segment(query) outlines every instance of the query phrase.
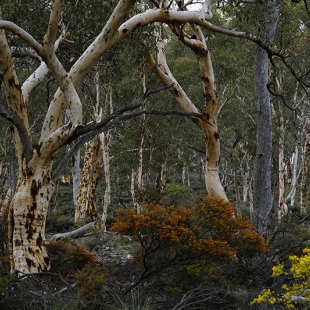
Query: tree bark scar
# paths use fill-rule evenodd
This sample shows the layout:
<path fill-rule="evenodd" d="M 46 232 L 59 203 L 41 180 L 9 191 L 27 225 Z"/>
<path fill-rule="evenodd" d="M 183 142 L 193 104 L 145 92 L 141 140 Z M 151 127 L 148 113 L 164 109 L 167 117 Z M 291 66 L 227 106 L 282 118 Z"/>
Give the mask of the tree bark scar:
<path fill-rule="evenodd" d="M 49 266 L 50 261 L 49 257 L 45 256 L 43 259 L 44 261 L 46 266 Z"/>
<path fill-rule="evenodd" d="M 11 77 L 8 81 L 8 82 L 10 86 L 14 86 L 15 85 L 15 81 L 13 77 Z"/>
<path fill-rule="evenodd" d="M 17 247 L 22 246 L 22 241 L 17 239 L 16 239 L 14 243 L 15 246 Z"/>
<path fill-rule="evenodd" d="M 31 259 L 27 258 L 26 257 L 26 262 L 29 268 L 32 266 L 35 267 L 35 265 L 33 261 Z"/>
<path fill-rule="evenodd" d="M 218 132 L 214 132 L 214 136 L 217 141 L 219 139 L 219 135 Z"/>
<path fill-rule="evenodd" d="M 43 244 L 43 239 L 41 235 L 41 233 L 39 233 L 39 235 L 36 240 L 36 243 L 40 249 L 41 251 L 42 249 L 42 247 L 41 247 Z"/>
<path fill-rule="evenodd" d="M 34 201 L 38 193 L 38 188 L 37 184 L 35 180 L 32 180 L 31 189 L 30 188 L 31 195 L 33 199 Z"/>
<path fill-rule="evenodd" d="M 203 120 L 208 121 L 209 121 L 210 117 L 210 114 L 208 113 L 202 113 L 202 116 Z"/>
<path fill-rule="evenodd" d="M 207 102 L 208 100 L 208 102 L 212 100 L 212 95 L 209 93 L 208 92 L 205 96 Z"/>

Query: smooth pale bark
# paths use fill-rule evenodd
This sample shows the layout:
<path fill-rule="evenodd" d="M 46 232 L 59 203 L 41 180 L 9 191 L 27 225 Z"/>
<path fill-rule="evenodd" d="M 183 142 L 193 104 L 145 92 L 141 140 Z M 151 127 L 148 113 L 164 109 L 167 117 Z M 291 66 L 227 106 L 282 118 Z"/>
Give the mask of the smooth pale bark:
<path fill-rule="evenodd" d="M 287 206 L 285 202 L 285 171 L 286 166 L 284 160 L 284 146 L 285 128 L 283 110 L 282 106 L 282 102 L 278 102 L 279 118 L 279 141 L 278 168 L 279 172 L 278 173 L 279 193 L 278 206 L 278 210 L 277 214 L 278 222 L 280 222 L 282 218 L 288 211 Z"/>
<path fill-rule="evenodd" d="M 64 233 L 60 233 L 56 234 L 51 237 L 51 240 L 56 241 L 60 240 L 61 239 L 77 239 L 83 237 L 88 230 L 93 229 L 96 227 L 96 221 L 93 221 L 73 231 Z"/>
<path fill-rule="evenodd" d="M 103 202 L 103 211 L 101 221 L 103 231 L 106 231 L 106 223 L 108 211 L 111 201 L 111 180 L 110 165 L 111 167 L 110 160 L 110 150 L 112 138 L 112 131 L 108 129 L 108 131 L 99 135 L 101 150 L 102 150 L 103 164 L 105 180 L 105 190 Z M 109 86 L 106 99 L 106 106 L 105 111 L 109 110 L 112 115 L 113 111 L 113 90 L 111 82 Z M 99 102 L 99 98 L 97 98 L 97 102 Z M 99 89 L 96 93 L 99 94 Z M 99 87 L 99 82 L 98 85 Z"/>
<path fill-rule="evenodd" d="M 166 191 L 167 175 L 168 169 L 168 164 L 169 144 L 167 143 L 165 143 L 163 149 L 162 154 L 163 152 L 163 161 L 161 166 L 160 183 L 160 191 L 161 193 L 165 193 Z"/>
<path fill-rule="evenodd" d="M 310 120 L 308 117 L 306 120 L 306 136 L 305 141 L 302 152 L 301 167 L 301 175 L 300 184 L 301 188 L 300 205 L 300 213 L 304 214 L 306 212 L 308 197 L 308 184 L 307 186 L 308 180 L 309 169 L 308 167 L 310 152 Z"/>
<path fill-rule="evenodd" d="M 297 173 L 298 166 L 299 150 L 297 144 L 295 147 L 295 150 L 292 155 L 289 163 L 290 167 L 290 178 L 289 182 L 291 183 L 291 189 L 285 200 L 286 204 L 290 199 L 290 206 L 294 206 L 295 204 L 296 189 L 297 183 L 301 170 Z"/>
<path fill-rule="evenodd" d="M 206 167 L 207 171 L 206 176 L 207 191 L 210 195 L 219 197 L 227 201 L 226 194 L 221 184 L 219 176 L 219 164 L 220 150 L 219 135 L 217 129 L 217 116 L 218 102 L 216 92 L 214 74 L 210 54 L 208 49 L 202 32 L 198 27 L 194 27 L 194 32 L 197 39 L 191 39 L 189 36 L 182 33 L 180 29 L 174 29 L 180 40 L 194 51 L 197 57 L 204 89 L 205 107 L 204 113 L 198 109 L 189 98 L 185 92 L 174 77 L 169 68 L 166 61 L 166 55 L 164 45 L 164 41 L 159 32 L 157 46 L 158 52 L 157 63 L 149 53 L 147 59 L 148 63 L 162 83 L 169 85 L 173 84 L 170 90 L 183 111 L 190 113 L 198 113 L 202 115 L 202 119 L 192 117 L 192 119 L 201 130 L 206 142 Z"/>
<path fill-rule="evenodd" d="M 8 106 L 17 116 L 24 126 L 18 130 L 15 126 L 15 147 L 19 168 L 19 180 L 16 189 L 15 194 L 9 204 L 8 222 L 9 251 L 11 267 L 12 271 L 16 269 L 23 272 L 35 272 L 48 270 L 50 266 L 50 262 L 46 252 L 44 244 L 45 240 L 45 223 L 48 205 L 53 191 L 53 184 L 51 181 L 51 166 L 49 162 L 51 158 L 38 153 L 32 148 L 26 108 L 19 83 L 12 62 L 12 57 L 5 36 L 4 31 L 0 29 L 0 60 L 1 64 L 0 71 L 2 84 L 6 97 Z"/>
<path fill-rule="evenodd" d="M 146 126 L 146 116 L 144 113 L 141 117 L 140 132 L 140 140 L 138 154 L 138 161 L 137 180 L 136 178 L 137 183 L 137 187 L 136 194 L 140 195 L 142 191 L 143 185 L 143 155 L 144 145 Z M 143 93 L 147 92 L 146 91 L 145 70 L 145 64 L 146 66 L 145 62 L 142 67 L 142 85 Z M 137 213 L 140 214 L 142 210 L 142 207 L 140 201 L 136 201 L 137 205 Z M 146 107 L 146 101 L 144 101 L 143 106 L 142 104 L 141 109 L 145 109 Z"/>
<path fill-rule="evenodd" d="M 136 186 L 136 174 L 137 174 L 135 170 L 133 169 L 132 168 L 131 179 L 131 184 L 130 188 L 131 192 L 133 206 L 136 212 L 137 212 L 137 207 L 138 201 L 137 203 Z"/>
<path fill-rule="evenodd" d="M 72 181 L 73 199 L 73 204 L 76 209 L 78 195 L 79 191 L 79 186 L 81 178 L 81 171 L 80 167 L 81 157 L 80 150 L 78 150 L 72 157 L 73 164 L 72 167 Z"/>
<path fill-rule="evenodd" d="M 254 169 L 254 216 L 253 220 L 256 231 L 266 238 L 268 230 L 269 218 L 272 205 L 271 174 L 272 146 L 272 122 L 270 96 L 267 86 L 269 79 L 269 60 L 267 52 L 260 47 L 257 46 L 255 60 L 255 92 L 256 114 L 256 137 L 257 145 Z M 260 35 L 263 42 L 270 45 L 274 38 L 279 10 L 277 0 L 268 0 L 266 10 L 264 13 L 264 21 Z"/>
<path fill-rule="evenodd" d="M 141 193 L 143 185 L 143 157 L 144 145 L 146 126 L 146 116 L 144 113 L 142 116 L 141 114 L 140 135 L 140 140 L 138 150 L 138 163 L 137 172 L 132 172 L 132 178 L 131 191 L 133 202 L 134 207 L 137 213 L 140 214 L 142 210 L 142 206 L 140 201 L 139 200 L 139 196 Z M 145 63 L 143 63 L 142 70 L 142 89 L 144 94 L 147 90 L 146 91 L 145 73 Z M 146 102 L 144 101 L 141 107 L 141 109 L 145 109 L 146 106 Z"/>
<path fill-rule="evenodd" d="M 51 178 L 52 157 L 55 152 L 69 141 L 80 123 L 82 112 L 82 106 L 75 88 L 79 86 L 101 56 L 120 40 L 127 35 L 126 31 L 118 31 L 136 1 L 130 0 L 120 1 L 116 7 L 99 35 L 73 66 L 68 74 L 55 55 L 55 44 L 62 8 L 63 1 L 54 0 L 46 33 L 42 46 L 30 35 L 12 23 L 5 21 L 0 21 L 0 28 L 10 31 L 21 38 L 25 43 L 32 47 L 45 64 L 38 71 L 41 78 L 27 80 L 24 93 L 26 100 L 36 83 L 40 83 L 46 76 L 46 71 L 43 67 L 47 67 L 59 86 L 59 90 L 55 94 L 46 115 L 39 140 L 39 152 L 35 151 L 32 144 L 24 99 L 22 95 L 20 86 L 14 70 L 11 55 L 3 30 L 0 35 L 0 54 L 1 66 L 0 70 L 2 85 L 5 91 L 9 109 L 15 113 L 13 121 L 16 127 L 15 134 L 15 146 L 19 169 L 19 179 L 16 193 L 10 206 L 10 250 L 12 261 L 12 268 L 26 273 L 50 269 L 50 265 L 46 255 L 44 244 L 44 236 L 45 222 L 47 210 L 54 188 Z M 65 111 L 70 108 L 70 118 L 64 125 Z M 38 204 L 40 200 L 40 208 L 36 209 Z M 30 230 L 25 227 L 29 227 L 31 221 Z"/>
<path fill-rule="evenodd" d="M 1 63 L 0 74 L 9 109 L 14 112 L 15 138 L 15 147 L 19 168 L 19 178 L 15 194 L 9 206 L 8 230 L 9 240 L 9 251 L 11 263 L 11 268 L 25 273 L 43 271 L 50 269 L 50 263 L 45 248 L 45 223 L 49 202 L 54 190 L 54 186 L 51 177 L 52 154 L 67 141 L 65 136 L 55 141 L 56 135 L 51 136 L 38 147 L 34 148 L 31 139 L 25 102 L 12 62 L 12 56 L 2 29 L 0 35 L 0 59 Z M 72 105 L 80 103 L 70 81 L 63 75 L 64 71 L 51 49 L 54 45 L 55 25 L 51 22 L 43 48 L 29 36 L 24 36 L 45 59 L 47 65 L 65 93 L 66 100 L 72 100 Z M 60 134 L 70 133 L 75 129 L 72 123 L 59 129 Z M 27 79 L 25 84 L 29 89 L 36 81 Z M 55 11 L 61 10 L 59 2 L 55 1 Z M 50 20 L 55 19 L 56 26 L 58 25 L 59 13 Z M 25 96 L 26 100 L 28 96 L 27 90 Z M 52 46 L 49 41 L 53 41 Z"/>
<path fill-rule="evenodd" d="M 3 88 L 6 96 L 7 106 L 0 104 L 0 112 L 15 125 L 15 137 L 14 141 L 18 165 L 18 183 L 15 195 L 10 206 L 10 250 L 12 261 L 12 268 L 27 273 L 48 270 L 50 266 L 44 246 L 44 233 L 47 210 L 54 188 L 51 178 L 51 172 L 53 154 L 67 143 L 77 138 L 75 134 L 82 118 L 82 106 L 76 90 L 103 54 L 133 30 L 145 24 L 152 23 L 156 21 L 180 23 L 195 22 L 208 29 L 232 36 L 247 38 L 255 42 L 256 39 L 243 32 L 238 32 L 215 26 L 205 20 L 211 16 L 210 7 L 211 1 L 205 2 L 203 12 L 172 12 L 158 9 L 146 12 L 147 20 L 143 14 L 136 15 L 125 21 L 136 1 L 132 0 L 125 0 L 119 1 L 110 17 L 99 34 L 67 73 L 56 56 L 55 52 L 63 1 L 59 0 L 54 0 L 42 45 L 25 31 L 9 21 L 0 20 L 0 76 Z M 53 76 L 59 88 L 55 94 L 46 114 L 38 144 L 33 145 L 30 133 L 25 103 L 32 89 L 46 77 L 47 71 L 45 65 Z M 209 102 L 211 111 L 206 111 L 204 121 L 198 118 L 194 119 L 208 138 L 207 147 L 216 147 L 207 156 L 210 194 L 226 198 L 224 191 L 219 188 L 218 167 L 219 149 L 216 119 L 213 112 L 217 110 L 217 100 L 211 110 L 212 101 L 216 96 L 210 88 L 212 95 L 206 92 L 206 102 Z M 45 64 L 38 68 L 38 76 L 28 79 L 22 93 L 20 84 L 15 73 L 10 50 L 7 43 L 3 29 L 12 33 L 21 39 L 25 44 L 33 49 L 36 54 Z M 179 88 L 177 82 L 173 91 L 184 111 L 199 112 L 188 99 L 183 100 L 184 91 L 177 95 Z M 64 123 L 66 109 L 70 109 L 70 119 Z M 206 55 L 199 58 L 201 65 Z M 202 54 L 208 54 L 207 48 Z M 207 74 L 207 79 L 212 75 Z"/>
<path fill-rule="evenodd" d="M 105 190 L 103 202 L 103 211 L 101 220 L 102 222 L 102 227 L 103 231 L 106 231 L 106 223 L 108 211 L 108 208 L 111 202 L 111 184 L 110 163 L 110 148 L 112 135 L 110 130 L 108 132 L 100 135 L 100 142 L 102 150 L 103 162 L 104 171 L 105 179 Z"/>
<path fill-rule="evenodd" d="M 154 141 L 153 136 L 149 129 L 147 127 L 147 133 L 149 149 L 148 167 L 149 167 L 147 172 L 146 179 L 147 183 L 151 183 L 150 179 L 152 174 L 151 171 L 151 169 L 153 161 L 154 145 Z M 155 185 L 156 187 L 156 183 L 155 181 Z"/>
<path fill-rule="evenodd" d="M 236 167 L 234 167 L 234 184 L 236 200 L 235 201 L 235 207 L 237 216 L 241 218 L 242 216 L 240 196 L 239 184 L 238 175 L 238 171 Z"/>

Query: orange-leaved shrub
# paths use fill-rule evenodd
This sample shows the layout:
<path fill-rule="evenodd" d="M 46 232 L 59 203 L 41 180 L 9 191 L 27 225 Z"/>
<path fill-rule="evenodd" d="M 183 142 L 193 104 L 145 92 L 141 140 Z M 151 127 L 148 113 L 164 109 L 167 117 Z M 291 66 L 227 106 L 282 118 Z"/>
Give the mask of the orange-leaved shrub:
<path fill-rule="evenodd" d="M 104 286 L 106 282 L 105 273 L 105 269 L 103 266 L 88 264 L 76 273 L 75 278 L 77 285 L 77 295 L 82 298 L 89 302 L 102 304 L 105 299 L 105 295 Z"/>
<path fill-rule="evenodd" d="M 95 264 L 97 260 L 96 255 L 87 251 L 85 245 L 76 245 L 72 244 L 71 240 L 64 240 L 63 239 L 56 241 L 52 241 L 47 245 L 47 249 L 51 259 L 52 265 L 52 270 L 56 271 L 74 274 L 85 266 L 89 264 Z"/>
<path fill-rule="evenodd" d="M 116 222 L 112 225 L 111 230 L 130 236 L 141 245 L 134 258 L 142 264 L 144 268 L 144 276 L 172 266 L 182 265 L 205 264 L 211 261 L 236 261 L 239 255 L 253 255 L 259 252 L 266 252 L 268 247 L 265 241 L 255 230 L 248 218 L 235 218 L 233 204 L 215 197 L 205 196 L 194 205 L 185 207 L 173 206 L 166 207 L 155 203 L 144 204 L 142 214 L 137 214 L 133 209 L 123 208 L 119 209 Z"/>

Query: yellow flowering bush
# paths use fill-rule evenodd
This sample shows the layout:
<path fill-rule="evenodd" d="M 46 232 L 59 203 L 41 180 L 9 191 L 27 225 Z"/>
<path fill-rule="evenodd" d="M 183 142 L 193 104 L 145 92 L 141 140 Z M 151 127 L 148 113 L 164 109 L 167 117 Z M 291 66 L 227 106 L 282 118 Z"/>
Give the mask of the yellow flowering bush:
<path fill-rule="evenodd" d="M 259 296 L 252 301 L 251 304 L 266 302 L 270 304 L 274 304 L 276 303 L 282 306 L 287 309 L 291 309 L 295 308 L 298 303 L 302 303 L 304 305 L 310 305 L 310 248 L 304 248 L 301 256 L 294 255 L 288 256 L 291 263 L 291 266 L 288 272 L 284 272 L 285 263 L 279 263 L 273 266 L 272 273 L 272 277 L 276 278 L 283 277 L 282 281 L 288 282 L 282 284 L 279 290 L 263 289 Z M 289 279 L 293 279 L 293 281 L 288 281 Z"/>

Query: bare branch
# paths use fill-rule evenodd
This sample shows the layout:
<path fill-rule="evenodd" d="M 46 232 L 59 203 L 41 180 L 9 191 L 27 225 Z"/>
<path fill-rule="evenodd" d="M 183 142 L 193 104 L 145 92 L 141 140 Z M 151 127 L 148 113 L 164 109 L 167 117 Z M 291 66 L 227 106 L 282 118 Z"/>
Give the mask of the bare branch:
<path fill-rule="evenodd" d="M 189 113 L 181 111 L 171 110 L 173 111 L 148 110 L 140 110 L 118 116 L 117 116 L 108 122 L 104 121 L 96 124 L 89 124 L 89 127 L 83 128 L 78 128 L 76 129 L 85 132 L 85 133 L 77 138 L 75 143 L 66 155 L 63 160 L 55 170 L 53 174 L 53 181 L 58 180 L 64 168 L 67 167 L 74 153 L 82 146 L 86 143 L 91 140 L 100 133 L 105 132 L 130 119 L 144 114 L 149 115 L 158 115 L 162 116 L 175 115 L 200 118 L 204 121 L 206 121 L 203 116 L 203 114 L 197 113 Z M 136 105 L 135 108 L 136 109 L 141 105 Z M 90 128 L 97 128 L 93 130 Z"/>
<path fill-rule="evenodd" d="M 31 158 L 33 150 L 29 137 L 27 133 L 28 132 L 24 123 L 17 115 L 4 105 L 0 103 L 0 115 L 2 116 L 15 126 L 18 131 L 23 148 L 24 153 L 27 161 Z"/>
<path fill-rule="evenodd" d="M 11 50 L 12 56 L 18 58 L 26 57 L 30 57 L 37 60 L 41 61 L 41 57 L 33 50 L 34 49 L 28 48 L 12 47 L 10 48 Z"/>
<path fill-rule="evenodd" d="M 42 54 L 42 46 L 27 32 L 12 22 L 8 21 L 0 20 L 0 29 L 4 29 L 13 33 L 19 37 L 26 43 L 30 46 L 40 55 Z"/>
<path fill-rule="evenodd" d="M 62 10 L 62 5 L 63 1 L 59 0 L 54 0 L 53 3 L 52 11 L 51 12 L 47 30 L 44 39 L 43 49 L 45 50 L 45 53 L 52 53 L 54 49 L 54 45 L 56 38 L 59 23 Z"/>

